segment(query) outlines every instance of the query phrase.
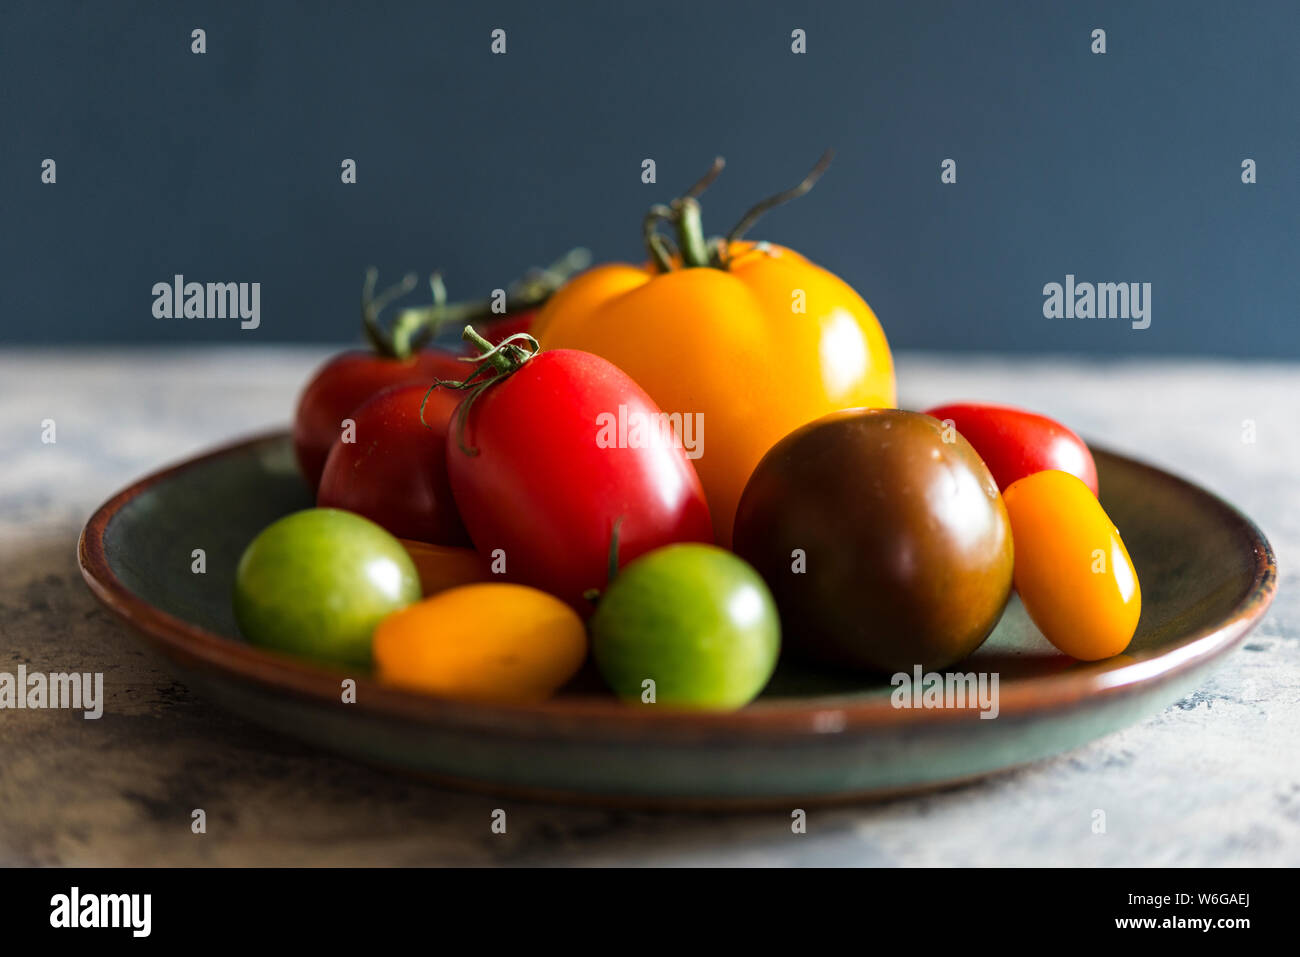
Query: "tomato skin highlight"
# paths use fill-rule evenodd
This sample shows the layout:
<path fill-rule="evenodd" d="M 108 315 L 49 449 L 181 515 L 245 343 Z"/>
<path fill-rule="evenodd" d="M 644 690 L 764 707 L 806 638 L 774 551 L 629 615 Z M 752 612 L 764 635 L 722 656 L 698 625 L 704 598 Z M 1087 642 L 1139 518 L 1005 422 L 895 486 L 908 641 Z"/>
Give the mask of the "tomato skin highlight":
<path fill-rule="evenodd" d="M 1054 469 L 1076 475 L 1096 497 L 1099 488 L 1095 463 L 1088 447 L 1076 433 L 1050 417 L 1012 407 L 980 403 L 954 403 L 933 408 L 924 413 L 943 422 L 951 421 L 958 432 L 973 446 L 990 470 L 1000 490 L 1004 491 L 1015 481 L 1039 471 Z"/>
<path fill-rule="evenodd" d="M 1010 486 L 1003 495 L 1012 528 L 1015 551 L 1014 583 L 1032 620 L 1055 647 L 1078 660 L 1093 661 L 1118 655 L 1129 645 L 1141 615 L 1141 594 L 1137 574 L 1117 529 L 1086 485 L 1074 475 L 1058 470 L 1047 470 L 1022 478 Z"/>
<path fill-rule="evenodd" d="M 469 539 L 457 513 L 446 470 L 446 437 L 449 423 L 461 394 L 447 389 L 432 389 L 433 381 L 387 389 L 362 403 L 351 415 L 355 422 L 355 442 L 336 440 L 326 461 L 317 495 L 317 506 L 345 509 L 371 519 L 396 537 L 445 545 L 469 545 Z"/>
<path fill-rule="evenodd" d="M 653 551 L 623 568 L 604 593 L 590 622 L 594 660 L 608 685 L 624 702 L 709 710 L 730 710 L 746 705 L 764 689 L 776 667 L 780 645 L 780 623 L 770 591 L 756 571 L 736 555 L 711 545 L 677 544 Z M 654 681 L 654 700 L 646 701 L 646 679 Z"/>
<path fill-rule="evenodd" d="M 373 630 L 384 617 L 420 598 L 419 580 L 414 564 L 400 542 L 369 520 L 345 511 L 316 508 L 285 515 L 261 531 L 246 548 L 236 568 L 233 608 L 241 634 L 252 643 L 335 667 L 369 668 Z"/>
<path fill-rule="evenodd" d="M 582 621 L 572 609 L 557 598 L 525 586 L 496 582 L 457 587 L 416 603 L 385 618 L 375 630 L 373 649 L 376 677 L 388 684 L 452 699 L 507 704 L 529 704 L 546 700 L 580 669 L 587 655 L 587 640 Z"/>
<path fill-rule="evenodd" d="M 388 387 L 429 382 L 436 378 L 461 379 L 467 374 L 468 364 L 459 361 L 455 353 L 438 349 L 421 349 L 405 360 L 382 357 L 373 351 L 349 350 L 329 359 L 311 378 L 300 396 L 294 419 L 293 438 L 295 452 L 302 474 L 314 493 L 318 489 L 327 456 L 343 430 L 342 421 L 368 399 Z"/>
<path fill-rule="evenodd" d="M 448 473 L 458 510 L 476 548 L 489 562 L 504 558 L 506 580 L 528 584 L 558 596 L 585 615 L 593 609 L 583 592 L 606 586 L 611 536 L 620 518 L 618 556 L 621 565 L 657 547 L 683 541 L 708 542 L 713 538 L 709 511 L 698 476 L 681 445 L 657 441 L 644 448 L 600 446 L 601 424 L 611 417 L 660 416 L 660 410 L 643 390 L 617 367 L 593 354 L 571 350 L 541 351 L 507 377 L 485 389 L 468 410 L 462 441 L 479 454 L 466 454 L 454 421 L 447 440 Z"/>

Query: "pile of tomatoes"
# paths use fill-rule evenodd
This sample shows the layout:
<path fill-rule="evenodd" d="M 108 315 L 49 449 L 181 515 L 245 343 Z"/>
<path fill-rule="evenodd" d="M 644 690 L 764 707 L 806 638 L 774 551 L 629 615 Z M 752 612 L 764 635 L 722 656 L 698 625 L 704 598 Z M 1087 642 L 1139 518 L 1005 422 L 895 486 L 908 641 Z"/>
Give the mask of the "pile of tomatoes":
<path fill-rule="evenodd" d="M 890 349 L 874 313 L 851 287 L 790 249 L 743 240 L 743 232 L 769 207 L 808 189 L 813 179 L 754 208 L 724 239 L 703 238 L 698 197 L 720 166 L 694 188 L 646 217 L 647 264 L 605 264 L 473 317 L 436 301 L 432 310 L 405 310 L 388 330 L 377 322 L 381 303 L 368 290 L 363 318 L 372 349 L 338 355 L 317 372 L 302 394 L 293 428 L 297 457 L 319 507 L 287 516 L 260 532 L 239 561 L 234 602 L 239 627 L 249 641 L 335 667 L 371 670 L 380 681 L 449 698 L 502 703 L 536 703 L 594 671 L 624 701 L 727 710 L 745 705 L 763 690 L 784 652 L 838 667 L 887 673 L 947 667 L 975 651 L 997 624 L 1014 586 L 1042 633 L 1065 654 L 1088 660 L 1116 655 L 1130 643 L 1141 607 L 1137 578 L 1123 542 L 1099 503 L 1096 468 L 1085 444 L 1071 430 L 1038 414 L 983 404 L 948 405 L 924 414 L 898 410 Z M 466 317 L 462 348 L 429 346 L 435 325 Z"/>

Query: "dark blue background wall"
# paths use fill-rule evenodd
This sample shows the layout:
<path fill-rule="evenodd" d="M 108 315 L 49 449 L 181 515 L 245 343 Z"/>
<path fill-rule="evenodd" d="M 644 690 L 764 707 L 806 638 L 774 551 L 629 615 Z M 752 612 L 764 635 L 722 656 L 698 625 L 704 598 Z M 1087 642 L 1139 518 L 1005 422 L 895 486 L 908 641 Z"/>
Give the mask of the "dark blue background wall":
<path fill-rule="evenodd" d="M 680 192 L 721 152 L 729 167 L 705 198 L 706 227 L 723 232 L 752 200 L 794 183 L 827 145 L 839 150 L 834 166 L 811 195 L 771 215 L 754 234 L 793 246 L 850 281 L 874 307 L 897 347 L 1300 356 L 1300 113 L 1300 3 L 951 3 L 733 4 L 656 0 L 633 5 L 527 2 L 462 4 L 6 3 L 0 25 L 0 263 L 0 339 L 141 342 L 339 340 L 353 338 L 362 267 L 373 262 L 389 277 L 442 267 L 455 297 L 477 295 L 579 243 L 603 258 L 639 257 L 639 221 L 646 207 Z M 153 319 L 151 287 L 178 272 L 193 280 L 262 282 L 262 328 L 246 333 L 231 321 Z M 1044 319 L 1042 286 L 1070 272 L 1081 280 L 1153 283 L 1152 326 L 1141 332 L 1122 322 Z M 491 28 L 508 30 L 508 54 L 489 54 Z M 340 183 L 342 158 L 358 160 L 358 185 Z M 940 184 L 940 161 L 957 159 L 957 184 Z M 57 159 L 57 185 L 39 182 L 43 158 Z M 190 53 L 192 28 L 207 29 L 207 54 Z M 658 185 L 640 183 L 644 157 L 657 160 Z M 793 28 L 807 30 L 807 55 L 789 52 Z M 1089 52 L 1093 28 L 1107 30 L 1107 54 Z M 1258 184 L 1241 184 L 1244 157 L 1258 162 Z"/>

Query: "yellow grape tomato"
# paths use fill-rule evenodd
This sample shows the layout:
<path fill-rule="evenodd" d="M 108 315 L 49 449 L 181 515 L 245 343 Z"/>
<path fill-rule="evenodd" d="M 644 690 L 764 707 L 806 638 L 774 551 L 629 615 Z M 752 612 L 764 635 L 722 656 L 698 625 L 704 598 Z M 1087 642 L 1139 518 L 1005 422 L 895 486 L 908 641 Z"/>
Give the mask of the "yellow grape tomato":
<path fill-rule="evenodd" d="M 537 703 L 547 699 L 577 672 L 587 656 L 587 639 L 582 621 L 567 604 L 548 594 L 526 586 L 497 582 L 457 586 L 411 605 L 379 622 L 373 636 L 373 657 L 377 678 L 388 684 L 452 699 L 513 704 Z"/>
<path fill-rule="evenodd" d="M 1012 482 L 1003 495 L 1012 530 L 1014 547 L 1014 584 L 1029 615 L 1046 638 L 1061 651 L 1079 660 L 1099 660 L 1119 654 L 1129 645 L 1140 617 L 1141 599 L 1138 577 L 1120 534 L 1092 492 L 1078 477 L 1062 471 L 1047 469 Z"/>

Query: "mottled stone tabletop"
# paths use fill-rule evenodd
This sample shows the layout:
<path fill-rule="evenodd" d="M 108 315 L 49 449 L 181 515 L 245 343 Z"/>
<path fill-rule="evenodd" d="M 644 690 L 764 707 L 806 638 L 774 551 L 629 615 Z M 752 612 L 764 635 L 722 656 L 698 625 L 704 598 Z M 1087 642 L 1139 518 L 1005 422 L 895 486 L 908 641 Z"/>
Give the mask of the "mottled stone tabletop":
<path fill-rule="evenodd" d="M 788 813 L 702 814 L 633 813 L 547 805 L 451 792 L 318 752 L 245 723 L 196 697 L 89 595 L 76 566 L 75 545 L 81 526 L 100 501 L 137 476 L 232 437 L 288 423 L 297 389 L 326 350 L 265 347 L 176 351 L 0 351 L 0 669 L 103 671 L 106 713 L 96 722 L 69 711 L 0 710 L 0 864 L 154 865 L 159 864 L 425 864 L 1236 865 L 1300 865 L 1300 438 L 1300 365 L 1168 360 L 1137 362 L 903 355 L 899 362 L 902 401 L 914 408 L 957 397 L 1007 401 L 1055 414 L 1089 437 L 1182 474 L 1235 503 L 1261 526 L 1274 545 L 1281 569 L 1278 598 L 1260 627 L 1196 692 L 1146 721 L 1056 759 L 928 796 L 809 812 L 807 834 L 792 835 Z M 508 808 L 507 834 L 491 833 L 491 811 Z M 207 812 L 207 833 L 191 833 L 192 808 Z M 1106 833 L 1092 833 L 1093 809 L 1106 810 Z M 55 421 L 57 442 L 40 441 L 46 419 Z"/>

